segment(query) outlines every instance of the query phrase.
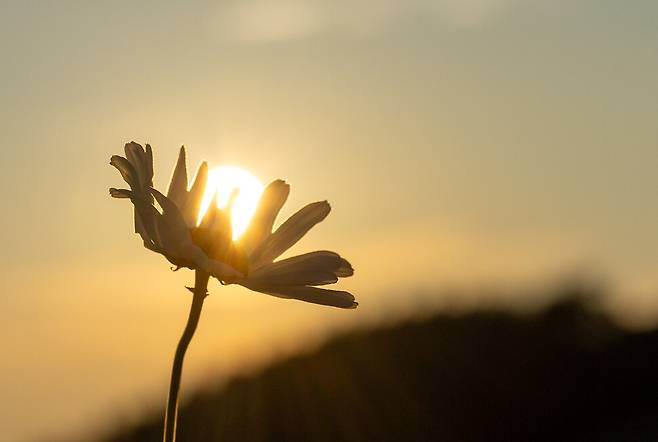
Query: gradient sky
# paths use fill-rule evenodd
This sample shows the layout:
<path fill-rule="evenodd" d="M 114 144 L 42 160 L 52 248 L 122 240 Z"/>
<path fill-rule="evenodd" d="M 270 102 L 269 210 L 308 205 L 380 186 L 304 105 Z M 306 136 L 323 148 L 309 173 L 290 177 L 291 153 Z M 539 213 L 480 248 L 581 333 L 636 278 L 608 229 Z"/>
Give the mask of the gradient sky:
<path fill-rule="evenodd" d="M 187 313 L 192 272 L 171 273 L 164 258 L 144 250 L 133 231 L 130 205 L 108 197 L 106 188 L 123 183 L 108 161 L 130 139 L 154 145 L 157 188 L 165 189 L 180 145 L 187 145 L 192 168 L 205 158 L 213 165 L 233 164 L 248 168 L 264 182 L 284 177 L 293 187 L 282 214 L 289 215 L 309 201 L 329 199 L 334 212 L 293 250 L 330 248 L 350 258 L 358 274 L 340 285 L 355 292 L 361 304 L 357 311 L 339 311 L 213 285 L 186 364 L 183 395 L 205 378 L 233 372 L 316 341 L 329 330 L 374 321 L 440 301 L 443 287 L 512 286 L 553 281 L 574 273 L 603 279 L 613 291 L 605 304 L 627 324 L 642 326 L 658 321 L 658 23 L 658 3 L 652 1 L 573 0 L 478 0 L 348 1 L 306 1 L 146 2 L 3 2 L 0 17 L 0 163 L 6 206 L 0 219 L 1 343 L 7 353 L 0 369 L 0 424 L 9 440 L 74 431 L 127 418 L 164 399 L 171 356 Z M 482 303 L 492 299 L 462 299 L 449 302 Z"/>

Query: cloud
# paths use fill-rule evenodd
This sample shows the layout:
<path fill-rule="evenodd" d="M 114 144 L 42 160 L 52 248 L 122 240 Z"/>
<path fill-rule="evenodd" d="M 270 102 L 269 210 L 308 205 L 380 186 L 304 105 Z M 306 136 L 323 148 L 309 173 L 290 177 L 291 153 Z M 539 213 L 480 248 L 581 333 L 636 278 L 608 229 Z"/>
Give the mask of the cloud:
<path fill-rule="evenodd" d="M 348 1 L 312 0 L 281 0 L 277 1 L 257 0 L 247 0 L 237 1 L 233 0 L 222 4 L 219 10 L 219 29 L 223 37 L 230 40 L 254 43 L 281 42 L 297 40 L 316 35 L 333 33 L 349 37 L 361 37 L 379 34 L 400 20 L 416 16 L 428 17 L 437 22 L 456 27 L 468 27 L 477 26 L 500 16 L 509 6 L 524 0 L 355 0 Z"/>

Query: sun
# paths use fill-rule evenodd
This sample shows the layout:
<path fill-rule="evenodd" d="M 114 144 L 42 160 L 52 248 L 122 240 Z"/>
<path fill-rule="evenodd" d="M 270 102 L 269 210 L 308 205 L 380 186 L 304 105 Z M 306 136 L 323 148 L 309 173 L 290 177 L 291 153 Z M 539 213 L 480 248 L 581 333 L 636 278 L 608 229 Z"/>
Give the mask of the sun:
<path fill-rule="evenodd" d="M 199 214 L 199 223 L 217 191 L 218 197 L 217 205 L 221 208 L 225 207 L 233 190 L 237 188 L 239 192 L 233 206 L 231 216 L 233 239 L 237 239 L 245 232 L 254 213 L 263 189 L 261 182 L 251 173 L 240 167 L 227 165 L 214 168 L 208 172 L 208 179 Z"/>

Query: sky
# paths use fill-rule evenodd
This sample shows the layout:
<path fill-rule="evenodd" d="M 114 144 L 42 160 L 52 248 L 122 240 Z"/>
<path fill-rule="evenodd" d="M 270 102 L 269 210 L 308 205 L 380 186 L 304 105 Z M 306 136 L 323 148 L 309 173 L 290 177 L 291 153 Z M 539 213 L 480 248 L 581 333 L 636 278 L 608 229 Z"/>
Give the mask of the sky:
<path fill-rule="evenodd" d="M 237 165 L 249 170 L 265 183 L 280 177 L 291 183 L 292 193 L 281 215 L 288 216 L 308 202 L 329 199 L 332 214 L 295 247 L 294 252 L 331 248 L 350 259 L 357 273 L 339 286 L 356 294 L 361 306 L 352 312 L 281 300 L 214 283 L 186 362 L 182 397 L 201 382 L 252 368 L 274 356 L 307 347 L 333 331 L 398 317 L 427 305 L 504 303 L 522 305 L 537 301 L 500 294 L 512 287 L 545 284 L 576 276 L 600 281 L 610 290 L 604 305 L 625 325 L 644 328 L 658 322 L 658 85 L 658 4 L 652 1 L 560 0 L 262 1 L 120 2 L 2 2 L 0 21 L 0 182 L 6 196 L 0 222 L 1 345 L 6 353 L 0 372 L 0 422 L 9 440 L 28 440 L 45 435 L 70 434 L 133 418 L 164 399 L 171 357 L 189 306 L 190 271 L 171 272 L 164 258 L 145 250 L 132 230 L 131 206 L 108 196 L 107 189 L 123 183 L 108 161 L 131 139 L 154 146 L 156 187 L 165 190 L 180 146 L 186 144 L 191 170 L 205 159 L 212 165 Z M 456 287 L 474 294 L 449 300 L 441 294 Z M 504 288 L 479 294 L 478 286 Z"/>

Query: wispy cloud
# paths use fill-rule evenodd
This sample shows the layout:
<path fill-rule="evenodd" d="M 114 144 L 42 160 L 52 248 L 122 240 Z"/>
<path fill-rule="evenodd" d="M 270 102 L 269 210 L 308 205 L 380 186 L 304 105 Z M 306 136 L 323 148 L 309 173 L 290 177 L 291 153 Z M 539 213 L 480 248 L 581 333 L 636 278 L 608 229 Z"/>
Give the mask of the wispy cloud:
<path fill-rule="evenodd" d="M 403 19 L 420 15 L 431 18 L 437 22 L 457 27 L 465 27 L 476 26 L 495 19 L 512 4 L 530 0 L 361 0 L 341 1 L 319 0 L 281 0 L 277 1 L 259 0 L 238 1 L 232 0 L 219 7 L 219 25 L 222 36 L 227 39 L 253 43 L 266 42 L 282 42 L 302 39 L 313 35 L 334 33 L 351 37 L 360 37 L 378 34 Z"/>

